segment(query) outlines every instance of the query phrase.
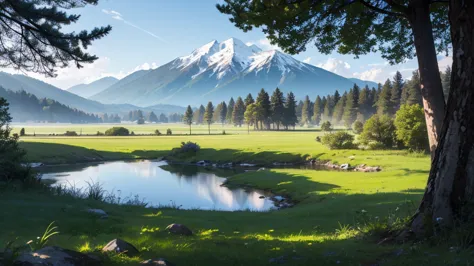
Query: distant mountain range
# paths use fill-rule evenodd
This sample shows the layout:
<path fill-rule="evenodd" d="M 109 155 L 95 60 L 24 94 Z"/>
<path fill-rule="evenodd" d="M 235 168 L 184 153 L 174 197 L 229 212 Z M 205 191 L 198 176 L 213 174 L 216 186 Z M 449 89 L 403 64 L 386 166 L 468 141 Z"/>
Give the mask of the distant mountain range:
<path fill-rule="evenodd" d="M 69 88 L 69 89 L 66 90 L 70 92 L 85 98 L 89 98 L 89 97 L 99 93 L 108 88 L 112 85 L 118 81 L 118 79 L 113 77 L 105 77 L 88 84 L 79 84 Z"/>
<path fill-rule="evenodd" d="M 213 41 L 195 50 L 191 54 L 177 58 L 155 69 L 136 72 L 115 83 L 108 88 L 90 97 L 90 99 L 109 104 L 122 104 L 126 103 L 141 106 L 148 106 L 163 103 L 181 105 L 193 105 L 204 104 L 210 101 L 228 101 L 231 97 L 244 96 L 249 93 L 256 94 L 262 87 L 271 92 L 277 87 L 286 92 L 293 91 L 300 100 L 307 94 L 312 98 L 318 95 L 332 94 L 337 89 L 342 92 L 351 88 L 355 83 L 362 87 L 366 85 L 373 87 L 377 86 L 375 82 L 369 82 L 356 79 L 348 79 L 312 65 L 301 62 L 288 55 L 277 50 L 264 51 L 255 45 L 247 45 L 234 37 L 222 42 Z"/>
<path fill-rule="evenodd" d="M 156 113 L 183 113 L 185 109 L 184 107 L 167 104 L 160 104 L 149 107 L 139 107 L 129 104 L 104 104 L 99 102 L 84 98 L 65 90 L 63 90 L 52 85 L 30 77 L 22 75 L 14 75 L 3 72 L 0 72 L 0 86 L 7 90 L 18 91 L 24 91 L 34 95 L 38 98 L 45 98 L 53 100 L 70 107 L 89 113 L 113 113 L 120 114 L 139 109 L 146 111 L 153 111 Z"/>

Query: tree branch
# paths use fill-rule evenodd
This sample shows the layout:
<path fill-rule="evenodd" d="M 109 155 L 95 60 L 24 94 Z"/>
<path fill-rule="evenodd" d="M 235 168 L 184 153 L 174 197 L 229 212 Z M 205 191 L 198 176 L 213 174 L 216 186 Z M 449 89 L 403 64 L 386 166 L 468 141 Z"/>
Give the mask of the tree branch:
<path fill-rule="evenodd" d="M 402 13 L 394 12 L 383 9 L 377 7 L 372 5 L 364 0 L 359 0 L 363 5 L 370 9 L 371 9 L 376 12 L 391 16 L 404 17 L 406 17 L 406 14 Z"/>

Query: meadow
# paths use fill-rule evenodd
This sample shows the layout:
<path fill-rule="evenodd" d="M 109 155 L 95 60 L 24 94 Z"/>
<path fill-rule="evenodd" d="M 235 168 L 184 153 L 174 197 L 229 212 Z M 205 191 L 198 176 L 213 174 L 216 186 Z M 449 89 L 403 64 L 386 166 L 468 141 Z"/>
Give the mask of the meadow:
<path fill-rule="evenodd" d="M 230 177 L 227 186 L 253 187 L 287 195 L 298 202 L 294 207 L 270 212 L 225 212 L 164 208 L 160 209 L 114 205 L 92 200 L 78 200 L 68 195 L 56 196 L 40 191 L 15 192 L 2 189 L 0 200 L 2 211 L 0 242 L 16 239 L 20 244 L 34 238 L 52 221 L 56 221 L 61 233 L 49 243 L 86 252 L 99 249 L 112 239 L 120 237 L 134 244 L 141 252 L 140 258 L 113 256 L 109 264 L 132 265 L 143 259 L 163 257 L 179 265 L 398 265 L 468 265 L 472 260 L 473 252 L 465 248 L 451 253 L 449 246 L 461 246 L 463 239 L 454 237 L 448 243 L 432 242 L 421 244 L 377 244 L 384 236 L 384 232 L 400 224 L 413 213 L 423 194 L 429 169 L 429 156 L 400 150 L 371 151 L 353 150 L 329 150 L 314 139 L 323 132 L 302 129 L 286 132 L 264 131 L 251 131 L 249 135 L 243 128 L 223 127 L 227 134 L 200 135 L 106 137 L 81 136 L 77 137 L 51 136 L 21 137 L 21 145 L 28 153 L 28 161 L 53 164 L 103 160 L 153 158 L 164 156 L 183 141 L 198 142 L 202 151 L 184 160 L 193 161 L 204 159 L 223 162 L 231 161 L 254 162 L 265 164 L 276 162 L 297 162 L 311 158 L 339 163 L 363 164 L 382 167 L 382 171 L 374 173 L 293 169 L 274 169 L 245 173 Z M 107 129 L 110 125 L 35 127 L 36 133 L 48 134 L 74 130 L 92 133 Z M 184 125 L 129 126 L 137 134 L 151 133 L 156 129 L 172 128 L 173 133 L 187 130 Z M 196 235 L 190 237 L 170 235 L 164 229 L 170 223 L 181 223 L 192 229 Z M 107 219 L 99 219 L 84 212 L 85 208 L 101 208 L 111 215 Z M 206 133 L 207 127 L 202 126 L 193 130 Z M 32 129 L 25 127 L 27 134 Z"/>

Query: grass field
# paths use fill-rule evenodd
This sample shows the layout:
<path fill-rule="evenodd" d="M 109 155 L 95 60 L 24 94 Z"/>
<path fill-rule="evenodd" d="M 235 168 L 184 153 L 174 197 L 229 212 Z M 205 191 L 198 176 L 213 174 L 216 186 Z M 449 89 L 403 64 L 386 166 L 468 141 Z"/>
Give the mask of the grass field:
<path fill-rule="evenodd" d="M 114 257 L 112 263 L 134 265 L 141 259 L 163 257 L 179 265 L 419 265 L 470 265 L 473 255 L 469 249 L 463 249 L 459 252 L 450 252 L 448 247 L 459 245 L 455 237 L 451 243 L 411 245 L 376 245 L 379 235 L 361 239 L 361 232 L 369 226 L 383 227 L 392 223 L 395 217 L 407 217 L 413 212 L 423 193 L 429 169 L 429 159 L 428 155 L 412 154 L 405 151 L 365 151 L 353 150 L 331 151 L 314 140 L 321 132 L 299 131 L 294 132 L 256 132 L 226 135 L 106 137 L 23 137 L 21 145 L 27 150 L 29 160 L 50 163 L 63 163 L 79 161 L 137 158 L 152 158 L 165 155 L 182 141 L 191 141 L 199 143 L 203 149 L 195 156 L 186 160 L 241 161 L 267 163 L 277 161 L 283 162 L 296 161 L 309 157 L 341 163 L 377 165 L 382 167 L 383 171 L 375 173 L 324 171 L 293 169 L 273 169 L 268 171 L 243 173 L 228 179 L 228 186 L 249 186 L 269 190 L 290 196 L 300 202 L 292 208 L 264 213 L 246 212 L 189 211 L 170 209 L 151 209 L 136 207 L 112 205 L 90 200 L 78 200 L 65 196 L 60 197 L 40 192 L 13 192 L 9 190 L 2 191 L 0 198 L 2 217 L 0 221 L 0 243 L 17 238 L 20 243 L 36 237 L 52 220 L 57 221 L 62 233 L 49 243 L 83 251 L 88 251 L 100 248 L 113 238 L 120 237 L 137 246 L 142 252 L 141 258 Z M 197 235 L 191 237 L 180 237 L 168 234 L 163 230 L 169 223 L 181 223 L 190 227 Z M 101 208 L 110 214 L 109 220 L 98 219 L 87 214 L 83 210 L 90 207 Z M 137 127 L 136 132 L 147 132 L 149 126 Z M 42 132 L 51 132 L 57 129 L 45 128 Z M 98 131 L 97 127 L 91 126 L 90 131 Z"/>

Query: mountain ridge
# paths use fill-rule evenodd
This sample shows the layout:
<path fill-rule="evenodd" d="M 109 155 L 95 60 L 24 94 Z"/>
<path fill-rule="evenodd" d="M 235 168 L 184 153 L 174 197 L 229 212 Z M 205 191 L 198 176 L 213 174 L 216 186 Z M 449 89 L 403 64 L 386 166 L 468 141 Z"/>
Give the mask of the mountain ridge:
<path fill-rule="evenodd" d="M 306 94 L 311 97 L 333 93 L 337 89 L 342 92 L 348 90 L 356 83 L 360 86 L 369 83 L 362 81 L 354 81 L 312 65 L 299 61 L 291 56 L 277 50 L 264 51 L 255 45 L 247 45 L 235 38 L 231 38 L 220 43 L 214 40 L 194 50 L 190 54 L 179 57 L 159 67 L 134 78 L 127 76 L 128 82 L 119 82 L 90 98 L 104 103 L 128 103 L 140 106 L 148 106 L 161 103 L 184 105 L 195 105 L 204 104 L 210 101 L 227 101 L 231 97 L 244 96 L 249 93 L 256 93 L 262 88 L 271 91 L 278 87 L 285 92 L 291 91 L 301 100 Z"/>
<path fill-rule="evenodd" d="M 88 98 L 106 89 L 115 83 L 119 81 L 120 80 L 114 77 L 105 77 L 103 78 L 102 78 L 87 84 L 78 84 L 67 89 L 70 92 L 80 96 L 84 98 Z"/>

